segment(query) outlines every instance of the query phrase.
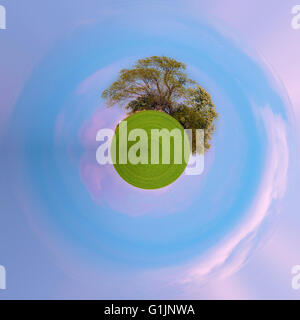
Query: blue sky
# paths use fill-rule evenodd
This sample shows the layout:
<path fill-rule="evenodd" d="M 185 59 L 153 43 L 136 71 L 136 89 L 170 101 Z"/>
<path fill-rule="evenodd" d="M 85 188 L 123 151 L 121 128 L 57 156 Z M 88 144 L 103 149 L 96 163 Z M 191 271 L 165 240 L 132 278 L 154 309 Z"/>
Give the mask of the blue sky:
<path fill-rule="evenodd" d="M 263 27 L 260 14 L 269 6 L 249 3 L 247 14 L 234 0 L 224 12 L 219 1 L 178 2 L 104 1 L 51 1 L 43 2 L 31 0 L 24 2 L 2 1 L 8 12 L 8 29 L 0 33 L 1 48 L 1 163 L 2 167 L 1 190 L 0 263 L 6 267 L 8 275 L 8 289 L 0 294 L 5 298 L 205 298 L 271 298 L 276 294 L 282 298 L 296 296 L 289 286 L 290 267 L 297 262 L 296 249 L 284 247 L 275 253 L 271 243 L 298 242 L 295 226 L 297 204 L 294 192 L 298 171 L 296 166 L 298 142 L 295 126 L 298 117 L 293 68 L 285 61 L 294 55 L 293 40 L 281 57 L 274 54 L 272 30 L 282 24 L 282 37 L 296 37 L 283 23 L 288 5 L 279 4 L 274 14 L 279 18 Z M 220 115 L 212 149 L 206 156 L 204 175 L 194 177 L 182 176 L 177 182 L 161 191 L 138 190 L 122 181 L 111 167 L 98 167 L 95 156 L 97 147 L 96 132 L 102 127 L 113 127 L 125 115 L 121 109 L 107 109 L 99 94 L 116 78 L 120 68 L 129 67 L 137 58 L 154 55 L 169 55 L 185 62 L 191 76 L 210 92 Z M 249 15 L 258 21 L 256 33 L 246 21 Z M 280 269 L 276 259 L 282 260 L 281 253 L 288 257 Z M 268 251 L 262 255 L 262 246 Z M 283 274 L 284 281 L 276 275 Z M 267 279 L 263 285 L 261 279 Z"/>

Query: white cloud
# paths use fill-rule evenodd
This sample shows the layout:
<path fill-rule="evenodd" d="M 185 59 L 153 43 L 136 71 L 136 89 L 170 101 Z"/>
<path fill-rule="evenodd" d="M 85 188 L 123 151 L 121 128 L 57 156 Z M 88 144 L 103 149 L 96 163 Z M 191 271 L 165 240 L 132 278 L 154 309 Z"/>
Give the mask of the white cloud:
<path fill-rule="evenodd" d="M 184 278 L 183 282 L 188 283 L 192 281 L 203 281 L 212 274 L 216 274 L 223 277 L 228 276 L 236 272 L 243 265 L 256 242 L 257 237 L 260 228 L 266 217 L 270 214 L 273 202 L 282 198 L 286 189 L 289 154 L 286 127 L 283 119 L 278 115 L 272 112 L 270 108 L 267 107 L 260 110 L 260 116 L 265 126 L 268 140 L 268 155 L 266 163 L 266 170 L 261 183 L 256 200 L 246 216 L 245 220 L 241 224 L 233 233 L 218 246 L 214 248 L 197 262 L 189 266 L 187 274 Z"/>

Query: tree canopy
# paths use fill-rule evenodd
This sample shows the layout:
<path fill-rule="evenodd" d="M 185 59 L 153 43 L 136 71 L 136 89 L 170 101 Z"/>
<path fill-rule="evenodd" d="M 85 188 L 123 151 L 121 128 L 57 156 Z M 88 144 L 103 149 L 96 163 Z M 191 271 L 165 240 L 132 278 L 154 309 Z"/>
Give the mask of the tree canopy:
<path fill-rule="evenodd" d="M 133 113 L 143 110 L 157 110 L 165 112 L 169 114 L 179 121 L 185 129 L 204 129 L 204 138 L 205 150 L 210 148 L 209 142 L 215 129 L 214 122 L 218 115 L 216 111 L 210 95 L 207 91 L 186 75 L 186 65 L 172 58 L 161 56 L 154 56 L 144 59 L 139 59 L 131 69 L 121 69 L 118 79 L 107 89 L 102 93 L 102 97 L 108 100 L 108 106 L 112 106 L 117 104 L 125 106 L 129 113 Z M 193 133 L 193 152 L 195 152 L 195 136 Z"/>

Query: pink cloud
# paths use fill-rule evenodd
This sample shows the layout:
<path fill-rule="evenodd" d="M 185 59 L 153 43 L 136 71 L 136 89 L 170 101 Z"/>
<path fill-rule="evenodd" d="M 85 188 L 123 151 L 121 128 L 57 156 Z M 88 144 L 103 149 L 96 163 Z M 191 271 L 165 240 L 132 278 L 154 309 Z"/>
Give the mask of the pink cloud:
<path fill-rule="evenodd" d="M 223 277 L 231 275 L 239 270 L 246 260 L 254 245 L 256 237 L 260 230 L 261 225 L 271 212 L 274 200 L 280 200 L 283 196 L 286 188 L 289 153 L 288 149 L 285 123 L 279 115 L 273 113 L 269 107 L 261 110 L 260 116 L 265 125 L 269 143 L 268 156 L 266 164 L 266 171 L 259 189 L 258 195 L 252 207 L 249 211 L 245 219 L 240 226 L 219 245 L 211 250 L 199 260 L 187 266 L 182 275 L 182 283 L 186 284 L 194 281 L 198 283 L 204 281 L 213 274 Z"/>

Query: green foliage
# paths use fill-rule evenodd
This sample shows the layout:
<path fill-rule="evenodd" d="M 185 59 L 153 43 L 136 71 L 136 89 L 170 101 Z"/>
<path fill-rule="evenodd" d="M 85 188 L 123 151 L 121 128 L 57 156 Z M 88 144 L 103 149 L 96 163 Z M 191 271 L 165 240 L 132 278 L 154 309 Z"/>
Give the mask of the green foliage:
<path fill-rule="evenodd" d="M 138 111 L 149 110 L 157 110 L 157 106 L 155 102 L 155 98 L 153 96 L 149 95 L 143 95 L 134 100 L 131 101 L 127 104 L 126 109 L 129 110 L 129 113 L 134 113 Z"/>
<path fill-rule="evenodd" d="M 186 65 L 171 58 L 163 56 L 153 56 L 148 58 L 138 60 L 132 69 L 124 69 L 120 71 L 119 78 L 106 90 L 102 93 L 102 97 L 108 100 L 108 107 L 117 104 L 126 105 L 126 109 L 131 113 L 143 110 L 157 110 L 165 112 L 169 114 L 179 121 L 185 129 L 205 129 L 205 150 L 210 148 L 210 140 L 215 129 L 214 122 L 218 115 L 209 93 L 186 75 Z M 195 135 L 193 130 L 193 153 L 195 153 Z"/>
<path fill-rule="evenodd" d="M 185 129 L 193 129 L 193 153 L 195 153 L 195 129 L 204 129 L 204 146 L 207 151 L 210 147 L 209 141 L 211 140 L 213 132 L 215 131 L 214 121 L 218 116 L 213 103 L 211 97 L 207 91 L 200 86 L 195 87 L 197 88 L 188 88 L 188 99 L 182 104 L 178 106 L 176 111 L 171 115 L 176 119 L 182 124 Z"/>
<path fill-rule="evenodd" d="M 125 69 L 121 70 L 118 80 L 113 83 L 108 89 L 103 92 L 102 97 L 108 100 L 108 104 L 110 105 L 126 103 L 131 100 L 137 99 L 144 96 L 151 96 L 157 108 L 163 111 L 171 110 L 174 102 L 185 95 L 187 91 L 187 86 L 194 83 L 194 82 L 185 75 L 186 65 L 171 58 L 154 56 L 152 57 L 138 60 L 132 69 Z"/>

